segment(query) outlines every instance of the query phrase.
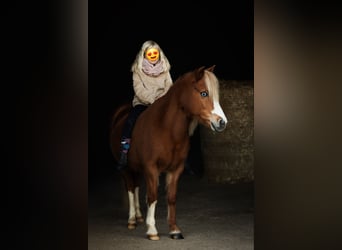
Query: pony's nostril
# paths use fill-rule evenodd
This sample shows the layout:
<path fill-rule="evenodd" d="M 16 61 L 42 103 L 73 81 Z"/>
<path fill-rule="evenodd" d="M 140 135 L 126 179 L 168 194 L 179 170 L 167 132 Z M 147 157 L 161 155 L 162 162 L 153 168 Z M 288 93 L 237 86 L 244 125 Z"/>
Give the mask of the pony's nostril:
<path fill-rule="evenodd" d="M 222 119 L 219 120 L 219 125 L 220 127 L 224 127 L 226 124 L 226 122 Z"/>
<path fill-rule="evenodd" d="M 226 127 L 226 122 L 222 119 L 218 119 L 220 120 L 216 120 L 218 121 L 214 123 L 211 123 L 212 128 L 211 126 L 211 128 L 216 131 L 219 132 L 223 131 Z"/>

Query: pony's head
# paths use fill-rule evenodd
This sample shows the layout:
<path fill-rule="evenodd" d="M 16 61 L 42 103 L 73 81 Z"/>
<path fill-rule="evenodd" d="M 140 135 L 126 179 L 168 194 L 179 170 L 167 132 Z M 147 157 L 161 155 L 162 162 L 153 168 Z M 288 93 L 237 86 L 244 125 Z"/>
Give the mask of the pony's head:
<path fill-rule="evenodd" d="M 225 129 L 228 121 L 220 105 L 219 98 L 219 84 L 218 80 L 213 72 L 215 65 L 208 68 L 202 67 L 195 69 L 195 70 L 185 74 L 182 78 L 183 78 L 182 84 L 186 85 L 187 90 L 182 93 L 181 101 L 183 109 L 193 119 L 189 129 L 191 135 L 198 123 L 199 123 L 210 128 L 214 131 L 221 132 Z"/>

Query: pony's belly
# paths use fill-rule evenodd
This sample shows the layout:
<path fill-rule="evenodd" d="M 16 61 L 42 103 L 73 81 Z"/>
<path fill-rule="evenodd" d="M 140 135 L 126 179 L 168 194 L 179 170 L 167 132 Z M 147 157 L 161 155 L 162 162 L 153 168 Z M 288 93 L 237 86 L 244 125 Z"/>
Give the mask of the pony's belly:
<path fill-rule="evenodd" d="M 159 159 L 157 162 L 158 167 L 160 170 L 167 171 L 172 171 L 184 166 L 186 158 L 186 154 L 173 154 L 172 157 L 164 158 Z"/>

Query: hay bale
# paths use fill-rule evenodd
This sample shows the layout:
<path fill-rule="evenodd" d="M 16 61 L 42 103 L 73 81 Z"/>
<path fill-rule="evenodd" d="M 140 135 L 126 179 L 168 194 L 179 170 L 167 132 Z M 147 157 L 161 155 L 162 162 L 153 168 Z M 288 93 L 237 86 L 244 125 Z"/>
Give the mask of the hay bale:
<path fill-rule="evenodd" d="M 210 182 L 228 183 L 249 182 L 254 180 L 254 88 L 253 81 L 228 81 L 220 80 L 220 101 L 222 108 L 226 115 L 229 122 L 225 131 L 220 133 L 212 131 L 200 126 L 201 147 L 201 151 L 203 162 L 204 174 Z"/>

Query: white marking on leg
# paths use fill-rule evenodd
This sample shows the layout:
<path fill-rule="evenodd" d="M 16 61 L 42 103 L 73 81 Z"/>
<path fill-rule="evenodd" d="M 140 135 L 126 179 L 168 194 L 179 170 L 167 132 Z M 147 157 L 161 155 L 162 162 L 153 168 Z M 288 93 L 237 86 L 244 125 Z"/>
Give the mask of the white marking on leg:
<path fill-rule="evenodd" d="M 158 234 L 158 232 L 155 226 L 155 210 L 157 202 L 157 200 L 156 200 L 149 206 L 147 212 L 147 216 L 146 220 L 147 230 L 146 234 L 149 235 L 154 235 Z"/>
<path fill-rule="evenodd" d="M 140 208 L 139 193 L 139 187 L 137 187 L 135 188 L 134 199 L 135 205 L 136 217 L 142 217 L 142 214 Z"/>
<path fill-rule="evenodd" d="M 128 223 L 136 223 L 136 215 L 134 201 L 134 196 L 133 192 L 129 191 L 128 192 L 129 208 L 129 214 Z"/>

